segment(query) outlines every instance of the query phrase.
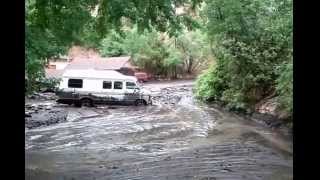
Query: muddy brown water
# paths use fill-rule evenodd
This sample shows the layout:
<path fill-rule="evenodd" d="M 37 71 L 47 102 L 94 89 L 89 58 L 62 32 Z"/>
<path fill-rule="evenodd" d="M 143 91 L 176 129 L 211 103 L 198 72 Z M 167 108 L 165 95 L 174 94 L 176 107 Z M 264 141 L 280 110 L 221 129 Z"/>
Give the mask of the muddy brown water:
<path fill-rule="evenodd" d="M 26 179 L 31 180 L 93 180 L 122 179 L 190 179 L 203 180 L 234 179 L 264 180 L 293 179 L 292 146 L 292 139 L 280 133 L 253 122 L 243 119 L 237 116 L 195 101 L 192 95 L 190 83 L 182 87 L 177 85 L 160 90 L 165 87 L 150 85 L 146 86 L 153 91 L 155 98 L 154 105 L 145 107 L 119 106 L 109 109 L 103 107 L 93 108 L 80 108 L 66 107 L 70 115 L 67 122 L 28 130 L 26 129 L 25 137 Z"/>

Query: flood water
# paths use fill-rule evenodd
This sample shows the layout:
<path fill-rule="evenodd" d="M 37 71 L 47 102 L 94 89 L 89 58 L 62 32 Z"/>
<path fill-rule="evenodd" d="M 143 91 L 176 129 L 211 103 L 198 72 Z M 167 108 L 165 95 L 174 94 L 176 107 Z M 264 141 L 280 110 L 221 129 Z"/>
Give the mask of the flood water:
<path fill-rule="evenodd" d="M 128 106 L 115 106 L 111 108 L 104 106 L 93 108 L 84 108 L 66 107 L 69 113 L 67 122 L 33 129 L 26 129 L 25 140 L 26 174 L 26 179 L 35 180 L 70 180 L 144 179 L 197 179 L 201 180 L 238 179 L 260 180 L 293 179 L 292 146 L 292 139 L 276 131 L 229 113 L 195 101 L 192 96 L 191 85 L 181 86 L 174 84 L 167 88 L 156 85 L 146 86 L 154 92 L 155 100 L 153 105 L 140 107 Z"/>

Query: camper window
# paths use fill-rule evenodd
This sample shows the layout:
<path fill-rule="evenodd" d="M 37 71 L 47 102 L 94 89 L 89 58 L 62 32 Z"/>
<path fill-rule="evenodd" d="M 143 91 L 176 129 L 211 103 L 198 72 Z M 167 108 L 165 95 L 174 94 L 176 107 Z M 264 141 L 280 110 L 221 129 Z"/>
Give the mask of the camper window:
<path fill-rule="evenodd" d="M 126 89 L 135 89 L 136 88 L 136 84 L 132 82 L 126 82 Z"/>
<path fill-rule="evenodd" d="M 122 89 L 123 85 L 123 82 L 117 81 L 115 81 L 114 84 L 114 89 Z"/>
<path fill-rule="evenodd" d="M 112 87 L 112 82 L 110 81 L 103 81 L 103 89 L 111 89 Z"/>
<path fill-rule="evenodd" d="M 81 79 L 69 79 L 68 82 L 68 87 L 71 88 L 82 88 L 83 84 L 83 80 Z"/>

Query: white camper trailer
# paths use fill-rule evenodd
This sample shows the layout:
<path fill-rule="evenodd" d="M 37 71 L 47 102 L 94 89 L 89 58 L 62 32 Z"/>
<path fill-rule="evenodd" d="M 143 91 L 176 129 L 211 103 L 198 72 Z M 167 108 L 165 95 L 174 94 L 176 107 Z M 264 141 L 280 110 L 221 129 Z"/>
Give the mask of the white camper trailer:
<path fill-rule="evenodd" d="M 132 76 L 127 76 L 113 70 L 107 70 L 83 69 L 81 70 L 67 70 L 63 73 L 61 82 L 59 86 L 59 89 L 56 93 L 59 98 L 57 102 L 61 103 L 70 104 L 74 104 L 77 106 L 85 105 L 83 106 L 92 106 L 93 104 L 110 103 L 128 103 L 138 105 L 144 105 L 151 104 L 151 97 L 150 92 L 140 87 L 138 83 L 136 78 Z"/>

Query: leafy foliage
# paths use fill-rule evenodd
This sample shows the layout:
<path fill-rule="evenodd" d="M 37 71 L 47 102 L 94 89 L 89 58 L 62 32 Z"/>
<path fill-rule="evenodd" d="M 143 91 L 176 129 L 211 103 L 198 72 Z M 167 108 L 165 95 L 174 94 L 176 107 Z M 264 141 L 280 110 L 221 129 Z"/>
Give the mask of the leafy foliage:
<path fill-rule="evenodd" d="M 222 94 L 221 94 L 225 88 L 224 84 L 223 84 L 222 80 L 218 75 L 217 71 L 214 69 L 216 68 L 215 66 L 211 66 L 203 73 L 199 76 L 196 82 L 196 92 L 195 92 L 197 97 L 204 101 L 210 101 L 219 100 Z"/>
<path fill-rule="evenodd" d="M 88 2 L 80 1 L 79 3 L 74 1 L 55 1 L 33 0 L 28 0 L 26 3 L 26 40 L 25 38 L 26 55 L 25 64 L 26 62 L 27 88 L 26 87 L 28 93 L 38 89 L 39 84 L 44 78 L 44 71 L 43 69 L 47 62 L 47 59 L 65 53 L 68 48 L 75 40 L 78 33 L 80 33 L 82 25 L 90 19 L 90 15 L 84 7 L 91 4 Z M 77 18 L 77 22 L 73 20 Z"/>
<path fill-rule="evenodd" d="M 99 47 L 99 51 L 102 56 L 112 57 L 115 56 L 127 55 L 128 54 L 123 44 L 124 38 L 120 36 L 121 35 L 114 31 L 110 32 L 107 37 L 102 40 Z"/>
<path fill-rule="evenodd" d="M 109 32 L 114 29 L 121 33 L 122 27 L 132 24 L 137 24 L 140 33 L 145 29 L 151 29 L 153 26 L 157 31 L 167 32 L 171 35 L 174 35 L 184 27 L 192 28 L 195 24 L 192 17 L 180 16 L 175 13 L 175 7 L 189 4 L 191 9 L 195 9 L 202 0 L 167 0 L 163 1 L 151 0 L 80 0 L 28 0 L 25 2 L 26 16 L 26 38 L 25 42 L 26 50 L 26 74 L 28 78 L 27 85 L 29 91 L 33 91 L 33 85 L 43 77 L 43 69 L 47 59 L 65 53 L 68 48 L 74 44 L 79 44 L 93 48 L 98 48 L 101 39 Z M 115 47 L 112 54 L 120 54 Z M 118 45 L 111 45 L 111 48 Z"/>
<path fill-rule="evenodd" d="M 278 101 L 279 101 L 283 109 L 285 109 L 287 112 L 292 113 L 293 109 L 293 98 L 292 100 L 293 94 L 293 67 L 292 63 L 288 63 L 280 66 L 278 70 L 279 74 L 279 76 L 276 80 L 277 86 L 276 84 L 276 89 L 279 95 L 278 97 Z"/>
<path fill-rule="evenodd" d="M 182 15 L 180 16 L 175 13 L 175 8 L 179 6 L 189 4 L 192 9 L 196 8 L 200 4 L 201 0 L 166 0 L 162 1 L 154 0 L 138 0 L 140 1 L 132 0 L 103 0 L 98 3 L 99 8 L 97 17 L 98 19 L 98 27 L 100 32 L 107 32 L 109 27 L 115 26 L 117 29 L 123 25 L 123 19 L 128 20 L 134 24 L 137 24 L 139 32 L 143 32 L 144 29 L 150 29 L 154 28 L 158 31 L 163 32 L 168 32 L 172 37 L 178 31 L 182 30 L 183 27 L 187 27 L 191 28 L 195 24 L 193 19 Z"/>
<path fill-rule="evenodd" d="M 59 42 L 56 41 L 52 34 L 49 30 L 43 32 L 37 27 L 31 25 L 27 25 L 26 29 L 28 36 L 26 36 L 25 45 L 25 51 L 26 57 L 25 61 L 26 67 L 26 75 L 28 80 L 26 84 L 27 84 L 27 93 L 32 91 L 37 90 L 36 83 L 40 81 L 44 78 L 44 71 L 43 67 L 45 66 L 47 62 L 46 60 L 50 57 L 66 52 L 66 47 L 59 45 Z"/>
<path fill-rule="evenodd" d="M 83 28 L 82 32 L 80 32 L 78 36 L 74 41 L 73 43 L 76 45 L 79 45 L 86 48 L 91 49 L 89 48 L 97 49 L 99 48 L 101 39 L 102 38 L 100 34 L 96 31 L 96 20 L 94 19 L 85 24 Z"/>
<path fill-rule="evenodd" d="M 168 51 L 168 55 L 164 60 L 164 68 L 168 69 L 167 70 L 167 76 L 170 76 L 172 78 L 177 78 L 178 73 L 178 69 L 181 70 L 182 68 L 182 56 L 181 52 L 174 48 L 167 47 Z"/>
<path fill-rule="evenodd" d="M 138 50 L 133 56 L 135 64 L 144 69 L 156 75 L 166 75 L 167 71 L 164 64 L 164 60 L 169 56 L 169 54 L 168 50 L 157 32 L 153 31 L 154 32 L 146 33 L 145 37 L 141 37 L 145 39 L 145 43 L 142 44 Z M 132 48 L 135 49 L 137 48 Z"/>
<path fill-rule="evenodd" d="M 99 48 L 101 54 L 110 57 L 115 56 L 128 55 L 132 56 L 135 64 L 141 68 L 151 72 L 155 75 L 167 77 L 177 78 L 178 74 L 191 73 L 198 69 L 207 65 L 208 60 L 212 59 L 212 55 L 209 44 L 204 35 L 202 35 L 200 31 L 190 32 L 174 37 L 168 37 L 165 33 L 160 33 L 153 29 L 152 30 L 139 33 L 137 26 L 131 30 L 124 31 L 122 35 L 113 30 L 107 37 L 103 39 Z"/>
<path fill-rule="evenodd" d="M 157 75 L 176 77 L 180 73 L 192 73 L 198 69 L 207 67 L 214 58 L 215 63 L 197 79 L 196 94 L 200 99 L 222 101 L 232 109 L 245 109 L 250 107 L 273 92 L 277 93 L 279 101 L 287 111 L 292 112 L 292 0 L 272 0 L 268 1 L 248 0 L 235 1 L 231 0 L 206 0 L 200 18 L 196 12 L 202 0 L 105 0 L 27 0 L 25 5 L 26 11 L 26 64 L 27 90 L 32 91 L 38 88 L 36 84 L 44 80 L 44 73 L 43 68 L 49 58 L 65 53 L 68 48 L 74 44 L 78 44 L 99 49 L 102 55 L 111 56 L 132 55 L 135 64 L 144 69 Z M 186 13 L 177 14 L 175 9 L 182 6 L 186 9 Z M 201 30 L 189 32 L 197 27 Z"/>
<path fill-rule="evenodd" d="M 213 45 L 213 49 L 216 60 L 216 66 L 211 68 L 200 77 L 197 82 L 197 95 L 200 99 L 213 100 L 218 100 L 223 102 L 232 109 L 242 110 L 247 108 L 251 108 L 254 104 L 268 95 L 277 87 L 279 93 L 282 94 L 279 98 L 281 102 L 283 101 L 284 106 L 289 107 L 292 102 L 291 94 L 284 95 L 283 91 L 291 91 L 287 82 L 292 81 L 292 69 L 288 68 L 284 69 L 285 74 L 279 74 L 275 69 L 282 64 L 286 64 L 292 60 L 292 4 L 291 0 L 281 1 L 274 0 L 265 2 L 263 1 L 245 0 L 241 1 L 223 0 L 214 0 L 212 1 L 206 1 L 207 5 L 203 13 L 207 14 L 207 21 L 206 25 L 208 33 Z"/>
<path fill-rule="evenodd" d="M 210 41 L 209 43 L 205 32 L 199 30 L 195 31 L 192 31 L 186 32 L 176 38 L 176 46 L 183 55 L 183 61 L 184 67 L 187 73 L 192 73 L 197 70 L 202 68 L 206 68 L 211 59 L 212 60 L 213 60 L 212 53 L 210 47 Z"/>

